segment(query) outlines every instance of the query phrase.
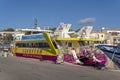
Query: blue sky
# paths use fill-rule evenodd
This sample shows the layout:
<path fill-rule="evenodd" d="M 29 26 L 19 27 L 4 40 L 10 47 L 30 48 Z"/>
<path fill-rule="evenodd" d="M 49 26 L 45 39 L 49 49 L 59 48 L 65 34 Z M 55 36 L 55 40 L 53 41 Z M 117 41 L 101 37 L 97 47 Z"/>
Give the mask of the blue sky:
<path fill-rule="evenodd" d="M 39 26 L 42 28 L 45 26 L 56 27 L 58 26 L 60 22 L 68 23 L 72 24 L 72 29 L 78 29 L 82 27 L 84 25 L 79 23 L 81 22 L 79 21 L 84 21 L 88 19 L 94 19 L 92 22 L 88 23 L 85 24 L 94 26 L 94 29 L 101 29 L 101 27 L 114 28 L 120 28 L 120 0 L 0 0 L 0 30 L 6 29 L 10 27 L 15 28 L 13 29 L 20 28 L 32 28 L 34 24 L 34 18 L 37 18 Z"/>

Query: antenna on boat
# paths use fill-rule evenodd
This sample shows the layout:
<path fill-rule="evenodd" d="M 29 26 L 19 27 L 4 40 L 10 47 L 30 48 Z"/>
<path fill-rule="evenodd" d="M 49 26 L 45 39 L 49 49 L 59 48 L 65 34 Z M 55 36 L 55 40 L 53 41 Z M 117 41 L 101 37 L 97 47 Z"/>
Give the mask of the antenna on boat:
<path fill-rule="evenodd" d="M 36 29 L 38 25 L 38 22 L 36 18 L 34 18 L 34 28 Z"/>

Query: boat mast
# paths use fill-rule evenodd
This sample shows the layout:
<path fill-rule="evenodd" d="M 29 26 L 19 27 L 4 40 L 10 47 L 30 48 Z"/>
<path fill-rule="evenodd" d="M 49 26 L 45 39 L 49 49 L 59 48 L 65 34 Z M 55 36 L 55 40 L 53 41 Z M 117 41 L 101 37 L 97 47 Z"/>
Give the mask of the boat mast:
<path fill-rule="evenodd" d="M 38 22 L 36 18 L 34 18 L 34 27 L 36 30 L 38 26 Z"/>

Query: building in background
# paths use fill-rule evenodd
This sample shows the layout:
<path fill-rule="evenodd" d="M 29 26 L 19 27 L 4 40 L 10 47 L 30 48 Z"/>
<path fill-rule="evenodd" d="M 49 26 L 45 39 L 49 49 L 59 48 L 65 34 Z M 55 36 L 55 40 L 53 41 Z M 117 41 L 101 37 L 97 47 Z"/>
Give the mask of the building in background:
<path fill-rule="evenodd" d="M 95 33 L 98 37 L 99 41 L 99 43 L 102 43 L 105 44 L 103 43 L 107 44 L 116 45 L 120 45 L 120 29 L 111 28 L 107 29 L 108 28 L 102 28 L 101 30 L 93 32 L 94 35 Z"/>

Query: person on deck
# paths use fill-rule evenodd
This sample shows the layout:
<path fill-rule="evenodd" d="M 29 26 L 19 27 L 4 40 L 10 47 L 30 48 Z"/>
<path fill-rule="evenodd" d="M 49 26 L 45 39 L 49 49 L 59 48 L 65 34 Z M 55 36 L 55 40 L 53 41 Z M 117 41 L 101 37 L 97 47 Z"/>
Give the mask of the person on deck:
<path fill-rule="evenodd" d="M 76 54 L 75 48 L 72 48 L 71 52 L 75 61 L 76 64 L 83 64 L 78 58 Z"/>

